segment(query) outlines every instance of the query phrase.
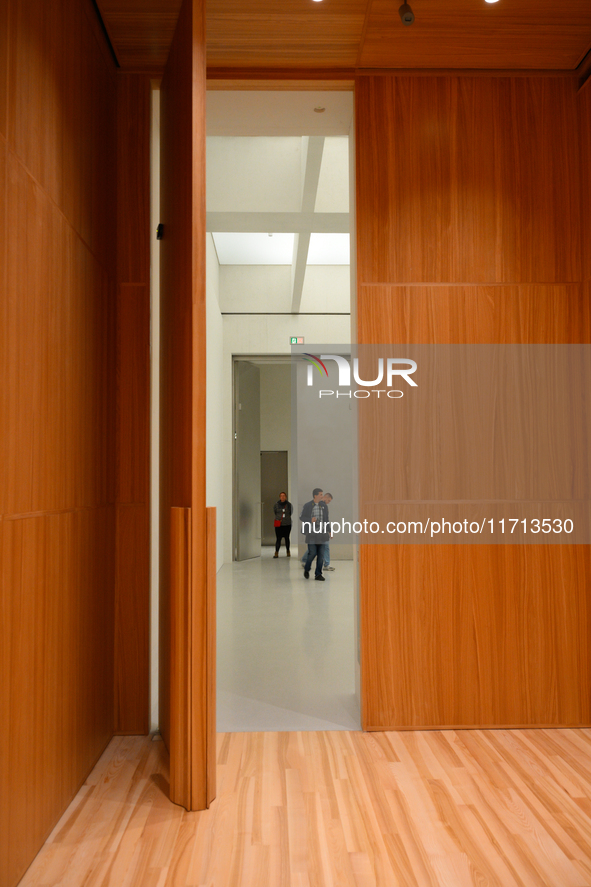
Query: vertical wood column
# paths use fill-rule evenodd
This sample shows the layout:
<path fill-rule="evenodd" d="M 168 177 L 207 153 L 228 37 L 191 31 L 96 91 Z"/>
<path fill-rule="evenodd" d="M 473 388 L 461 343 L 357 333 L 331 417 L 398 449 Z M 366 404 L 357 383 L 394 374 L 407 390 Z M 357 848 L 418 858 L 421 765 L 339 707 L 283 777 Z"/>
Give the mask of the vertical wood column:
<path fill-rule="evenodd" d="M 161 692 L 160 696 L 161 728 L 171 754 L 171 771 L 176 775 L 171 785 L 171 799 L 191 810 L 204 809 L 214 794 L 210 756 L 215 755 L 215 743 L 211 742 L 210 709 L 208 702 L 208 638 L 212 615 L 208 608 L 207 525 L 205 482 L 206 315 L 205 310 L 205 17 L 203 0 L 184 0 L 161 88 L 161 220 L 165 230 L 161 246 Z M 190 509 L 190 573 L 185 600 L 171 590 L 171 517 L 177 509 Z M 191 622 L 186 627 L 186 644 L 175 644 L 183 614 Z"/>
<path fill-rule="evenodd" d="M 150 148 L 150 83 L 147 75 L 119 73 L 117 79 L 117 284 L 117 520 L 115 630 L 115 733 L 145 733 L 149 731 L 150 680 L 149 657 L 149 571 L 150 549 L 149 531 L 150 347 L 150 263 L 149 240 Z"/>
<path fill-rule="evenodd" d="M 175 753 L 171 755 L 170 778 L 170 791 L 171 799 L 191 798 L 192 759 L 190 754 L 191 744 L 191 727 L 190 706 L 186 703 L 191 697 L 192 671 L 191 663 L 193 651 L 192 645 L 191 590 L 192 571 L 191 552 L 191 508 L 172 507 L 171 511 L 170 528 L 170 707 L 175 716 L 171 719 L 169 746 Z"/>
<path fill-rule="evenodd" d="M 216 680 L 216 615 L 217 611 L 216 596 L 217 550 L 217 521 L 216 508 L 209 506 L 206 510 L 207 528 L 207 553 L 206 558 L 207 580 L 206 605 L 206 678 L 207 687 L 206 696 L 206 731 L 207 753 L 207 806 L 211 804 L 215 797 L 216 791 L 216 766 L 217 762 L 216 745 L 216 695 L 217 691 Z"/>
<path fill-rule="evenodd" d="M 578 106 L 580 125 L 581 167 L 581 208 L 582 228 L 581 232 L 582 256 L 583 298 L 587 305 L 591 304 L 591 80 L 587 80 L 578 95 Z"/>
<path fill-rule="evenodd" d="M 589 279 L 584 277 L 581 250 L 581 173 L 578 107 L 574 81 L 546 78 L 476 78 L 387 76 L 361 78 L 357 85 L 358 342 L 363 343 L 590 343 Z M 589 723 L 591 691 L 589 645 L 591 566 L 588 546 L 431 546 L 375 545 L 361 549 L 362 665 L 363 726 L 367 729 L 456 726 L 564 725 Z"/>

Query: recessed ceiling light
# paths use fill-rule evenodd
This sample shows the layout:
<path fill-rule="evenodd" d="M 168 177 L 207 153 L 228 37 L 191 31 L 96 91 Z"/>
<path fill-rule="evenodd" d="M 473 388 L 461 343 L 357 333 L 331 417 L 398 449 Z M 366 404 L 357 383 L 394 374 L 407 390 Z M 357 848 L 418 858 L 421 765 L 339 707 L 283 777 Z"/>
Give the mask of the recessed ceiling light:
<path fill-rule="evenodd" d="M 322 107 L 318 106 L 314 108 L 314 112 L 318 113 L 322 113 L 326 110 L 325 107 Z"/>
<path fill-rule="evenodd" d="M 498 0 L 485 0 L 485 2 L 490 3 L 490 4 L 498 2 Z"/>

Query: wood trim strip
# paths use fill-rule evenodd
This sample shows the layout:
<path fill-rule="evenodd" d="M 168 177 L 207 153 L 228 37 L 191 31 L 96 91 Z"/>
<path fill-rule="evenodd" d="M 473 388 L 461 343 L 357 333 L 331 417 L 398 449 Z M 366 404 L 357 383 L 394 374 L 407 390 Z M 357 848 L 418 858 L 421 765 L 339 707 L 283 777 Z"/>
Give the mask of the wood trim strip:
<path fill-rule="evenodd" d="M 410 726 L 392 725 L 364 725 L 363 732 L 376 732 L 380 733 L 397 732 L 454 731 L 452 730 L 473 731 L 491 730 L 495 731 L 518 730 L 543 730 L 590 729 L 591 723 L 567 723 L 558 727 L 552 723 L 527 724 L 519 723 L 506 725 L 490 724 L 481 725 L 467 724 L 457 724 L 451 725 L 447 724 L 437 725 Z"/>
<path fill-rule="evenodd" d="M 388 76 L 407 77 L 519 78 L 558 78 L 577 79 L 581 77 L 581 69 L 495 69 L 451 68 L 304 68 L 217 67 L 209 66 L 206 73 L 208 89 L 293 89 L 297 82 L 299 89 L 352 89 L 356 78 Z"/>
<path fill-rule="evenodd" d="M 341 81 L 327 80 L 246 80 L 211 80 L 207 82 L 207 91 L 258 91 L 354 91 L 354 79 Z"/>
<path fill-rule="evenodd" d="M 170 777 L 170 798 L 175 803 L 191 809 L 191 782 L 192 768 L 190 702 L 192 685 L 190 664 L 192 649 L 192 622 L 190 617 L 191 601 L 189 592 L 192 572 L 191 557 L 191 508 L 172 507 L 170 511 L 171 518 L 170 571 L 170 733 L 171 756 Z"/>
<path fill-rule="evenodd" d="M 394 77 L 452 77 L 485 78 L 495 77 L 506 78 L 536 78 L 540 77 L 576 79 L 579 75 L 577 69 L 506 69 L 472 68 L 356 68 L 355 77 L 379 77 L 383 76 Z"/>
<path fill-rule="evenodd" d="M 316 80 L 320 81 L 331 80 L 335 81 L 346 80 L 353 80 L 356 73 L 355 68 L 351 67 L 321 68 L 303 68 L 223 67 L 209 66 L 206 72 L 207 80 L 261 80 L 265 81 L 274 80 L 280 81 L 291 80 L 300 80 L 305 81 Z"/>
<path fill-rule="evenodd" d="M 209 506 L 206 510 L 207 536 L 207 550 L 206 567 L 207 571 L 206 606 L 207 642 L 206 647 L 207 651 L 206 656 L 207 710 L 206 714 L 207 728 L 207 755 L 206 799 L 208 808 L 216 796 L 216 743 L 217 739 L 216 728 L 216 587 L 217 547 L 216 543 L 217 533 L 217 521 L 216 508 Z"/>

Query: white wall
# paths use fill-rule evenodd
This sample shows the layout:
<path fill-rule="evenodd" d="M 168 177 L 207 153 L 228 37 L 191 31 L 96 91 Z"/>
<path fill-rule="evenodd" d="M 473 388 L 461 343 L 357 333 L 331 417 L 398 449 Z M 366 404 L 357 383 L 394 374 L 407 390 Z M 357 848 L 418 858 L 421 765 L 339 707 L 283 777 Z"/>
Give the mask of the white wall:
<path fill-rule="evenodd" d="M 206 271 L 206 315 L 207 363 L 206 448 L 207 471 L 206 480 L 206 505 L 217 509 L 217 570 L 223 563 L 223 517 L 224 511 L 223 488 L 223 326 L 219 305 L 220 269 L 211 234 L 207 234 L 206 251 L 207 262 Z"/>
<path fill-rule="evenodd" d="M 270 138 L 214 137 L 207 136 L 207 212 L 234 212 L 247 211 L 270 212 L 299 212 L 301 208 L 300 174 L 302 143 L 301 138 Z"/>
<path fill-rule="evenodd" d="M 287 450 L 291 449 L 291 367 L 289 363 L 277 365 L 260 365 L 260 424 L 261 428 L 260 445 L 261 451 Z"/>
<path fill-rule="evenodd" d="M 247 311 L 263 313 L 291 313 L 292 295 L 292 269 L 290 265 L 221 265 L 220 270 L 220 306 L 223 313 L 239 313 Z M 350 268 L 346 265 L 308 265 L 306 269 L 300 309 L 301 314 L 348 314 L 350 310 Z"/>
<path fill-rule="evenodd" d="M 337 137 L 330 137 L 325 140 L 322 163 L 315 205 L 315 212 L 349 212 L 349 190 L 347 186 L 349 182 L 349 135 Z"/>

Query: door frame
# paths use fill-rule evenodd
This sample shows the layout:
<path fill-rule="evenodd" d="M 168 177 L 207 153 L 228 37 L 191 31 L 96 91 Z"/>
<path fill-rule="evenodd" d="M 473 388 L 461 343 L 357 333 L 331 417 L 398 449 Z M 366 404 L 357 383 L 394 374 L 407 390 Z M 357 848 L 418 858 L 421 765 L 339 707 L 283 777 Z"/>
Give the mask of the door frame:
<path fill-rule="evenodd" d="M 244 361 L 258 365 L 289 364 L 291 360 L 291 355 L 283 354 L 260 354 L 232 354 L 232 482 L 232 561 L 237 560 L 237 439 L 236 416 L 236 362 Z"/>

